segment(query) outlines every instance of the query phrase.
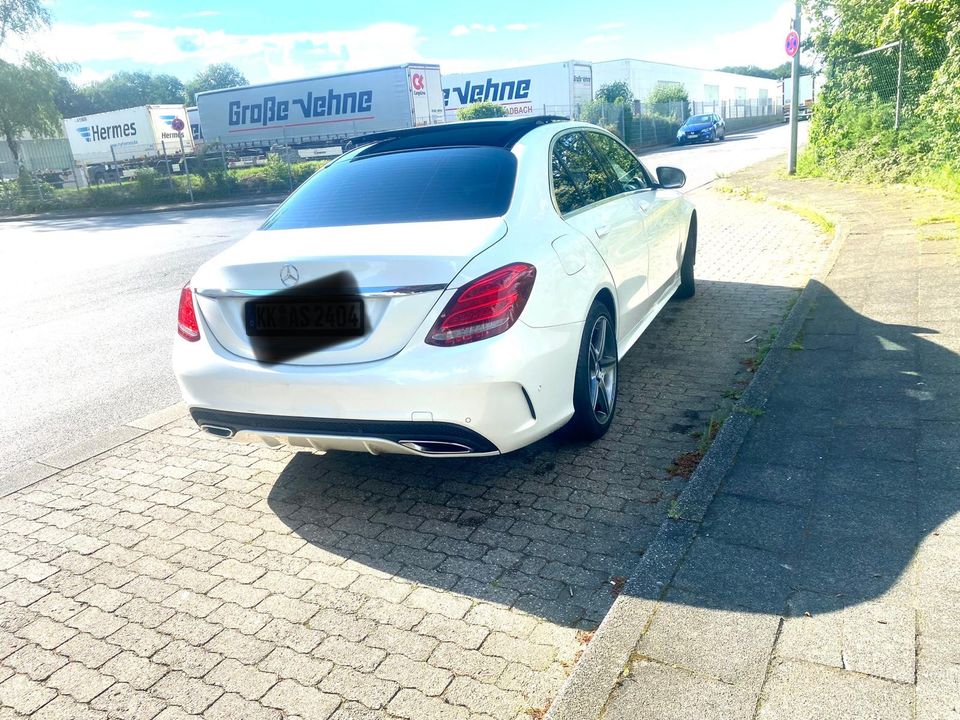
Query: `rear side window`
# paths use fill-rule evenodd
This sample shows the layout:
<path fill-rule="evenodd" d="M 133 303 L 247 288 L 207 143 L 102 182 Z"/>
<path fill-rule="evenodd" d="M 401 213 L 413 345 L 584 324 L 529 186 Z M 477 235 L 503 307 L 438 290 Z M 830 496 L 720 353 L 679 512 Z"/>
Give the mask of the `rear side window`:
<path fill-rule="evenodd" d="M 512 196 L 516 173 L 516 160 L 513 154 L 503 148 L 481 147 L 430 148 L 429 149 L 345 158 L 318 172 L 302 186 L 268 218 L 261 229 L 272 230 L 353 225 L 459 220 L 497 217 L 506 213 Z"/>
<path fill-rule="evenodd" d="M 573 132 L 562 136 L 555 142 L 552 159 L 552 176 L 554 196 L 561 214 L 565 214 L 615 195 L 622 191 L 615 188 L 607 171 L 581 132 Z"/>
<path fill-rule="evenodd" d="M 612 137 L 599 133 L 591 132 L 588 137 L 598 152 L 607 162 L 620 187 L 620 192 L 628 192 L 645 189 L 651 186 L 645 170 L 639 161 L 628 148 Z"/>

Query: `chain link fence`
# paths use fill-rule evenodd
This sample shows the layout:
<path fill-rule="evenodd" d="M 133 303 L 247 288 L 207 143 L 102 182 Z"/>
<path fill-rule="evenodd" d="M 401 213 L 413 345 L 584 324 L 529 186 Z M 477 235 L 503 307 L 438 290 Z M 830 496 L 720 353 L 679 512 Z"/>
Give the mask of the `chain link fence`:
<path fill-rule="evenodd" d="M 104 209 L 143 205 L 172 204 L 195 201 L 212 201 L 287 195 L 331 158 L 340 153 L 340 148 L 302 149 L 279 145 L 264 149 L 237 152 L 217 143 L 200 144 L 194 154 L 184 157 L 178 147 L 161 147 L 158 154 L 150 158 L 134 157 L 120 145 L 112 148 L 110 159 L 94 163 L 74 163 L 73 156 L 55 166 L 33 163 L 21 152 L 19 168 L 11 156 L 1 160 L 5 169 L 0 180 L 0 215 L 15 215 L 85 208 Z"/>
<path fill-rule="evenodd" d="M 911 182 L 960 188 L 960 81 L 960 53 L 940 38 L 928 39 L 923 43 L 905 36 L 871 47 L 853 49 L 832 57 L 826 81 L 817 97 L 808 151 L 800 158 L 800 170 L 806 174 L 822 174 L 874 182 Z"/>
<path fill-rule="evenodd" d="M 195 153 L 184 158 L 178 143 L 162 144 L 157 155 L 147 158 L 135 157 L 122 144 L 113 147 L 109 158 L 97 163 L 75 163 L 66 140 L 20 141 L 19 165 L 5 145 L 0 150 L 0 216 L 86 208 L 108 208 L 286 195 L 341 151 L 339 147 L 306 149 L 283 145 L 239 151 L 215 142 L 198 144 Z M 780 104 L 765 100 L 650 104 L 640 101 L 629 104 L 594 101 L 574 106 L 541 106 L 533 114 L 558 115 L 595 124 L 612 132 L 636 149 L 674 143 L 677 130 L 690 115 L 716 112 L 726 119 L 729 131 L 780 119 Z"/>
<path fill-rule="evenodd" d="M 716 113 L 726 120 L 729 131 L 782 122 L 782 104 L 771 97 L 751 100 L 731 100 L 727 101 L 652 103 L 637 101 L 629 104 L 594 101 L 575 106 L 544 106 L 543 114 L 564 116 L 598 125 L 617 135 L 631 147 L 637 149 L 672 143 L 676 140 L 677 131 L 687 118 L 693 115 Z"/>

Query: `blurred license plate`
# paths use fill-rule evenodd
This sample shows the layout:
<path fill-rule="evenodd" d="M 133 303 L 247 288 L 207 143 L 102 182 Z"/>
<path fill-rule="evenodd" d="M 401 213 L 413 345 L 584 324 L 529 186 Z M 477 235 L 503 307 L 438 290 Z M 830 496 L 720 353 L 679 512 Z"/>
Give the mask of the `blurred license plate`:
<path fill-rule="evenodd" d="M 687 135 L 687 137 L 696 137 L 698 133 L 694 132 L 688 132 Z"/>
<path fill-rule="evenodd" d="M 364 331 L 364 315 L 362 299 L 346 300 L 300 301 L 258 301 L 245 303 L 245 325 L 248 336 L 362 336 Z"/>

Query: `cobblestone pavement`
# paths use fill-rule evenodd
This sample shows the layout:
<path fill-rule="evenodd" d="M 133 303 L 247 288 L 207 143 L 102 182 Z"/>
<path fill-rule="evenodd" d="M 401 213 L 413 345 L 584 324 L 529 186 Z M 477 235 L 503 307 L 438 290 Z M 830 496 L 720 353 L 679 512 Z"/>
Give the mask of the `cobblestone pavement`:
<path fill-rule="evenodd" d="M 854 720 L 947 720 L 960 718 L 960 511 L 960 314 L 957 301 L 960 282 L 960 217 L 957 206 L 936 195 L 903 188 L 871 189 L 778 178 L 768 166 L 734 178 L 739 185 L 821 210 L 843 221 L 849 233 L 837 260 L 814 297 L 812 309 L 765 404 L 730 469 L 671 580 L 662 584 L 630 660 L 606 705 L 588 716 L 616 720 L 784 720 L 818 718 Z"/>
<path fill-rule="evenodd" d="M 825 251 L 825 239 L 797 217 L 762 205 L 703 192 L 696 194 L 701 220 L 698 295 L 689 302 L 671 304 L 624 360 L 617 420 L 607 437 L 592 446 L 570 446 L 553 437 L 509 456 L 486 460 L 427 462 L 414 458 L 300 454 L 203 438 L 186 416 L 0 500 L 0 718 L 242 718 L 530 719 L 546 708 L 657 526 L 683 482 L 664 471 L 677 455 L 691 450 L 724 392 L 749 375 L 740 361 L 755 351 L 751 339 L 778 322 Z"/>

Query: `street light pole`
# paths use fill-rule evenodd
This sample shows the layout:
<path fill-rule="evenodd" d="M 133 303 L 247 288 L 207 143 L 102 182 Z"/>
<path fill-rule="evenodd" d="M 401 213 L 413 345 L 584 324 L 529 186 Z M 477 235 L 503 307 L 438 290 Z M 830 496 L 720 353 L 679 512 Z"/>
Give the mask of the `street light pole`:
<path fill-rule="evenodd" d="M 792 175 L 796 173 L 797 160 L 798 130 L 800 91 L 799 85 L 800 77 L 800 51 L 798 46 L 797 52 L 793 55 L 791 79 L 792 83 L 790 118 L 790 142 L 788 164 L 788 174 Z M 793 29 L 799 36 L 801 31 L 801 12 L 800 1 L 796 2 L 795 18 L 793 24 Z"/>

